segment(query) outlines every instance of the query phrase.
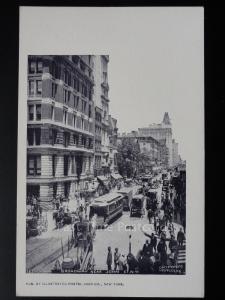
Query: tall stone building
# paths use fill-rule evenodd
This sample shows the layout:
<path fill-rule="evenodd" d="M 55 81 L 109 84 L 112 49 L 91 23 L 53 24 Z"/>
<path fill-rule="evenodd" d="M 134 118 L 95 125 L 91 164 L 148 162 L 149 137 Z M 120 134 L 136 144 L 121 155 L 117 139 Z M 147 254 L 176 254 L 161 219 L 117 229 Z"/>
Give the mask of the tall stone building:
<path fill-rule="evenodd" d="M 117 120 L 110 115 L 109 116 L 109 162 L 110 172 L 113 173 L 118 172 L 117 159 L 117 152 L 118 154 L 117 147 L 118 131 L 117 124 Z"/>
<path fill-rule="evenodd" d="M 169 117 L 168 112 L 165 112 L 163 120 L 160 124 L 150 124 L 148 127 L 140 128 L 138 130 L 140 136 L 151 137 L 153 138 L 162 144 L 164 143 L 168 150 L 167 157 L 168 162 L 168 166 L 171 167 L 173 166 L 173 155 L 172 136 L 172 125 Z"/>
<path fill-rule="evenodd" d="M 27 124 L 27 196 L 39 196 L 41 201 L 50 201 L 57 195 L 61 194 L 67 197 L 73 197 L 77 189 L 84 188 L 89 179 L 93 178 L 94 148 L 93 150 L 94 134 L 94 122 L 93 118 L 94 114 L 93 89 L 94 84 L 93 69 L 93 57 L 88 55 L 80 56 L 40 56 L 37 55 L 28 57 L 28 99 L 27 103 L 28 107 Z"/>
<path fill-rule="evenodd" d="M 109 55 L 95 55 L 93 59 L 94 61 L 94 70 L 93 74 L 95 83 L 94 88 L 93 100 L 94 100 L 96 114 L 95 123 L 95 132 L 98 132 L 95 139 L 96 151 L 94 157 L 94 161 L 95 175 L 100 175 L 109 173 L 110 169 L 110 164 L 109 155 L 110 151 L 109 142 L 109 101 L 108 94 L 109 90 L 108 77 L 108 69 Z"/>
<path fill-rule="evenodd" d="M 174 138 L 172 141 L 173 160 L 173 166 L 177 166 L 180 162 L 180 159 L 178 151 L 178 144 L 175 140 Z"/>

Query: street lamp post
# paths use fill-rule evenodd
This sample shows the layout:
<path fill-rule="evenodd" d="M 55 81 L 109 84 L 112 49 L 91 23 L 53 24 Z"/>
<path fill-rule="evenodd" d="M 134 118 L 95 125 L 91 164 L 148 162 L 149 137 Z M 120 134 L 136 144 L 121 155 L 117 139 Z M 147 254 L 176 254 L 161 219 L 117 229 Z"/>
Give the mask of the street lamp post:
<path fill-rule="evenodd" d="M 130 233 L 129 238 L 129 252 L 131 255 L 131 237 L 132 237 Z"/>
<path fill-rule="evenodd" d="M 128 246 L 129 250 L 128 249 L 129 253 L 130 255 L 131 253 L 131 238 L 132 236 L 130 232 L 135 228 L 131 225 L 127 225 L 126 228 L 127 231 L 129 231 L 129 248 Z"/>

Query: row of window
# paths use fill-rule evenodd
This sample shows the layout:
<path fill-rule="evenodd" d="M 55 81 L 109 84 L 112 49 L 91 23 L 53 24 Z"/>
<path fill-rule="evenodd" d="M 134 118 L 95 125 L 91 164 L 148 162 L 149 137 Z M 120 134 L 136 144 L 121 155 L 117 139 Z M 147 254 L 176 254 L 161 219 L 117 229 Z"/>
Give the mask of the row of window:
<path fill-rule="evenodd" d="M 96 112 L 95 115 L 95 120 L 99 122 L 103 121 L 102 120 L 102 117 L 100 113 L 98 112 Z"/>
<path fill-rule="evenodd" d="M 65 90 L 64 91 L 64 97 L 63 95 L 64 104 L 69 104 L 71 100 L 71 91 Z M 77 111 L 79 108 L 80 99 L 79 96 L 73 95 L 73 106 Z M 81 112 L 86 113 L 87 102 L 84 100 L 82 100 L 81 105 L 82 105 L 81 108 Z M 90 119 L 92 116 L 91 105 L 89 105 L 88 115 Z"/>
<path fill-rule="evenodd" d="M 29 146 L 39 146 L 41 143 L 41 128 L 28 128 L 27 131 L 27 141 Z M 92 141 L 92 139 L 82 136 L 81 141 L 81 146 L 91 149 L 93 148 Z M 68 132 L 63 132 L 63 143 L 64 147 L 68 147 L 70 142 L 70 133 Z M 55 145 L 57 141 L 57 130 L 55 129 L 50 130 L 52 146 L 53 145 Z M 77 146 L 79 145 L 79 135 L 77 134 L 73 134 L 72 136 L 73 144 Z"/>
<path fill-rule="evenodd" d="M 28 84 L 29 89 L 28 92 L 30 96 L 32 96 L 36 95 L 41 96 L 42 94 L 42 80 L 29 80 L 29 86 Z"/>
<path fill-rule="evenodd" d="M 36 96 L 34 95 L 41 96 L 42 94 L 42 81 L 40 80 L 29 80 L 28 91 L 29 96 Z M 63 94 L 63 99 L 66 104 L 70 102 L 71 95 L 71 91 L 64 89 Z M 51 92 L 52 98 L 55 98 L 57 91 L 58 86 L 57 84 L 53 82 L 52 85 L 52 94 Z M 79 96 L 73 95 L 74 103 L 74 107 L 78 107 L 79 103 Z M 87 97 L 86 93 L 82 94 L 86 97 Z"/>
<path fill-rule="evenodd" d="M 68 114 L 67 110 L 64 110 L 63 113 L 63 123 L 66 125 L 68 125 Z M 76 128 L 77 126 L 77 118 L 75 114 L 73 116 L 73 127 Z M 86 130 L 87 128 L 85 128 L 85 123 L 83 118 L 81 118 L 81 130 Z M 87 126 L 89 130 L 89 132 L 91 128 L 90 125 L 91 126 L 89 122 L 88 125 L 88 126 Z"/>
<path fill-rule="evenodd" d="M 27 197 L 30 198 L 34 196 L 38 198 L 40 197 L 40 185 L 29 185 L 31 184 L 27 185 Z M 67 181 L 63 183 L 64 189 L 64 196 L 67 197 L 69 196 L 70 188 L 70 182 L 67 182 Z M 57 183 L 53 183 L 53 195 L 54 199 L 56 197 L 58 193 L 57 194 L 58 188 L 58 183 L 56 182 Z"/>
<path fill-rule="evenodd" d="M 101 127 L 96 125 L 95 128 L 95 132 L 97 135 L 101 135 L 101 131 L 102 131 Z"/>
<path fill-rule="evenodd" d="M 28 155 L 27 160 L 27 174 L 31 176 L 40 176 L 41 174 L 41 156 L 39 155 Z M 64 155 L 63 160 L 63 172 L 64 176 L 68 176 L 69 170 L 69 163 L 71 160 L 71 174 L 75 174 L 75 156 Z M 56 155 L 52 155 L 52 176 L 55 176 L 56 172 L 57 162 L 57 157 Z M 88 163 L 88 171 L 90 171 L 91 165 L 91 158 L 89 158 Z M 86 161 L 84 161 L 84 169 L 86 169 Z"/>
<path fill-rule="evenodd" d="M 31 121 L 40 121 L 42 117 L 41 108 L 41 104 L 31 104 L 33 105 L 28 105 L 28 120 Z M 68 125 L 68 112 L 65 108 L 65 110 L 63 110 L 63 123 L 66 125 Z M 50 115 L 51 120 L 54 120 L 55 110 L 54 106 L 52 104 L 51 109 L 51 117 Z M 77 125 L 76 121 L 77 119 L 75 113 L 73 116 L 73 127 L 75 128 Z M 82 130 L 86 130 L 84 123 L 84 119 L 82 117 L 81 120 L 81 128 Z M 91 130 L 90 125 L 91 127 L 90 123 L 88 123 L 88 127 L 89 131 Z"/>
<path fill-rule="evenodd" d="M 80 81 L 78 77 L 73 77 L 73 81 L 72 79 L 71 72 L 65 69 L 64 70 L 63 78 L 66 85 L 71 86 L 79 92 L 81 91 L 81 92 L 85 97 L 89 97 L 90 101 L 92 98 L 92 93 L 91 88 L 88 89 L 86 84 L 84 82 Z M 43 63 L 44 62 L 36 60 L 38 61 L 29 61 L 29 73 L 32 74 L 39 74 L 43 73 Z M 59 79 L 60 79 L 61 75 L 61 67 L 59 66 L 54 62 L 50 65 L 50 71 L 53 77 Z"/>
<path fill-rule="evenodd" d="M 42 93 L 42 81 L 38 80 L 30 80 L 29 83 L 29 95 L 32 96 L 37 95 L 41 95 Z M 64 89 L 63 99 L 65 104 L 67 104 L 70 102 L 71 96 L 71 91 Z M 75 109 L 78 109 L 79 107 L 79 100 L 80 102 L 79 96 L 73 95 L 73 105 Z M 57 92 L 57 84 L 53 83 L 52 84 L 52 98 L 55 98 L 55 96 Z M 85 113 L 86 113 L 87 102 L 83 100 L 82 101 L 82 112 Z M 88 115 L 90 119 L 92 117 L 91 106 L 90 104 L 89 106 Z"/>
<path fill-rule="evenodd" d="M 33 105 L 28 105 L 28 120 L 31 121 L 35 120 L 37 121 L 41 120 L 41 115 L 42 117 L 41 110 L 41 104 L 35 104 Z"/>
<path fill-rule="evenodd" d="M 101 151 L 101 141 L 95 140 L 95 150 L 97 151 Z"/>
<path fill-rule="evenodd" d="M 43 71 L 43 65 L 42 61 L 38 61 L 39 60 L 35 61 L 29 61 L 29 73 L 31 74 L 38 73 L 42 73 Z"/>

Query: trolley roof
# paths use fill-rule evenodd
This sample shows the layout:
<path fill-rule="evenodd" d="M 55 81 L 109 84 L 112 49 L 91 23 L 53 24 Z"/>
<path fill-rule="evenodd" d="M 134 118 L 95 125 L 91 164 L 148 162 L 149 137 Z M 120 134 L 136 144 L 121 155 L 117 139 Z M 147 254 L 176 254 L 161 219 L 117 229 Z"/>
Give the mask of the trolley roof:
<path fill-rule="evenodd" d="M 103 206 L 121 198 L 122 198 L 122 195 L 121 195 L 117 193 L 108 193 L 110 194 L 106 194 L 95 199 L 93 203 L 89 206 L 96 206 L 94 205 Z"/>
<path fill-rule="evenodd" d="M 143 194 L 139 194 L 134 196 L 133 195 L 133 199 L 143 199 L 144 197 L 144 195 Z"/>
<path fill-rule="evenodd" d="M 133 191 L 133 188 L 131 187 L 125 187 L 121 189 L 116 192 L 119 193 L 123 194 L 128 193 L 131 191 Z"/>

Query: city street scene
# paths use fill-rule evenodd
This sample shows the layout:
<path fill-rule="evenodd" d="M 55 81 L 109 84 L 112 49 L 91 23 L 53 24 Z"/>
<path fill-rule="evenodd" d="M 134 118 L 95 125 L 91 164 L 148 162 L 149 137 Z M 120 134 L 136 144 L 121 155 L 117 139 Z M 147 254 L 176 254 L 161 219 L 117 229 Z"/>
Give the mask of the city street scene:
<path fill-rule="evenodd" d="M 157 123 L 149 118 L 148 125 L 139 117 L 139 127 L 128 131 L 120 127 L 122 120 L 111 114 L 111 104 L 115 100 L 110 97 L 111 83 L 109 73 L 111 59 L 108 55 L 29 55 L 28 59 L 27 76 L 28 87 L 27 110 L 27 155 L 26 210 L 26 273 L 50 273 L 133 274 L 153 274 L 184 275 L 186 271 L 186 211 L 186 159 L 179 154 L 179 145 L 173 134 L 173 114 L 166 108 Z M 129 106 L 123 119 L 129 118 Z"/>

